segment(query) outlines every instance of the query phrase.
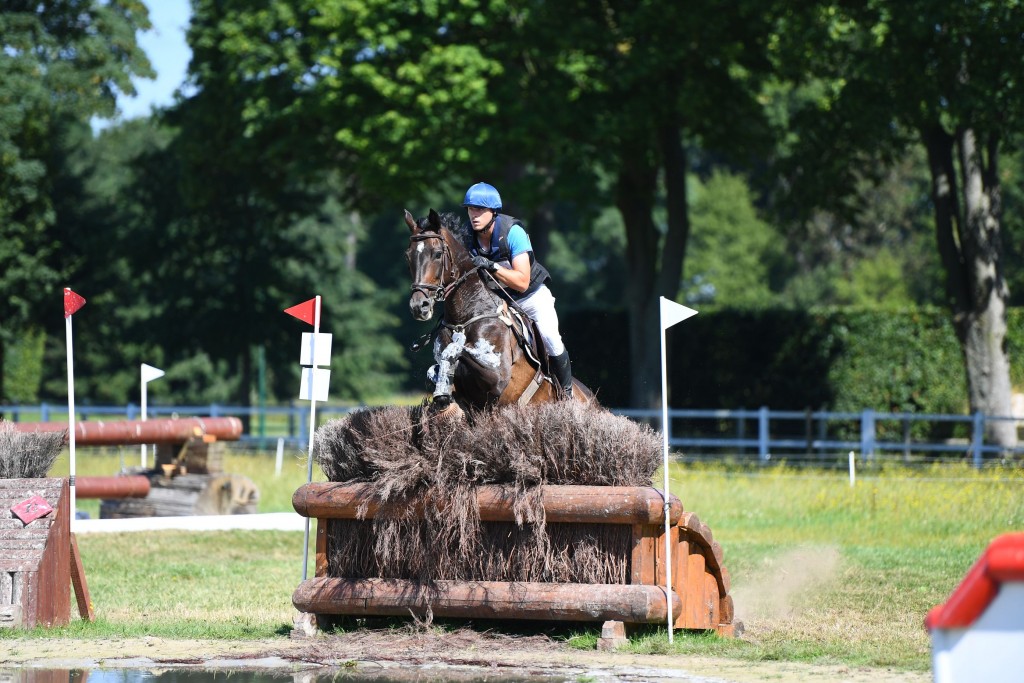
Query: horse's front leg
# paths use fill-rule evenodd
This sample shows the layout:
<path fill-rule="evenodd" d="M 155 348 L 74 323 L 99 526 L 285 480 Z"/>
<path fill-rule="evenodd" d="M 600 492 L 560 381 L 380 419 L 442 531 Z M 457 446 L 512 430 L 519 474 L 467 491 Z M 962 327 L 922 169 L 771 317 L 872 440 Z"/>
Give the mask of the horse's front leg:
<path fill-rule="evenodd" d="M 454 332 L 451 341 L 442 347 L 440 337 L 436 339 L 434 351 L 436 364 L 428 372 L 428 377 L 435 385 L 433 399 L 441 403 L 449 403 L 454 387 L 454 378 L 465 347 L 466 335 L 462 332 Z"/>

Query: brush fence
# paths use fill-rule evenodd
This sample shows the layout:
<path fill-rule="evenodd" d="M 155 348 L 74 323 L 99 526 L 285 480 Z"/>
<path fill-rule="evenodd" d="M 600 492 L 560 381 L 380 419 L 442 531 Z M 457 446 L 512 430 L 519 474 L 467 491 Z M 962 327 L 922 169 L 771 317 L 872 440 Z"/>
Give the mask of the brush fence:
<path fill-rule="evenodd" d="M 664 497 L 651 487 L 571 486 L 543 486 L 542 499 L 546 523 L 621 525 L 628 527 L 632 536 L 625 583 L 607 584 L 483 581 L 434 581 L 427 584 L 409 580 L 382 578 L 350 578 L 334 575 L 329 565 L 331 525 L 335 520 L 373 519 L 381 507 L 368 483 L 324 483 L 305 484 L 293 495 L 293 506 L 300 515 L 317 520 L 315 578 L 302 581 L 292 596 L 296 609 L 320 618 L 332 615 L 365 616 L 406 616 L 428 612 L 440 617 L 587 621 L 619 621 L 630 624 L 667 622 L 666 565 L 671 563 L 673 621 L 677 629 L 714 630 L 723 635 L 735 636 L 734 614 L 729 575 L 722 563 L 722 549 L 695 514 L 684 512 L 678 497 L 670 496 L 669 525 L 671 557 L 665 557 Z M 479 486 L 477 500 L 481 522 L 514 522 L 513 489 L 498 486 Z M 360 506 L 366 506 L 363 516 L 357 516 Z"/>

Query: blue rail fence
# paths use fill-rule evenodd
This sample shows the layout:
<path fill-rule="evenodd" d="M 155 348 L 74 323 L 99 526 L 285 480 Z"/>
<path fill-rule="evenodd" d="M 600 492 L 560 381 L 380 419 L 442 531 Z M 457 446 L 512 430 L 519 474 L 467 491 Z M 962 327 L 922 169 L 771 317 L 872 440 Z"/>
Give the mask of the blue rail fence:
<path fill-rule="evenodd" d="M 765 463 L 778 460 L 828 463 L 855 450 L 864 461 L 895 457 L 909 463 L 954 457 L 969 460 L 975 467 L 1024 453 L 1024 444 L 1010 448 L 985 442 L 986 425 L 1011 420 L 1015 426 L 1024 419 L 1006 416 L 898 413 L 883 413 L 868 409 L 860 412 L 782 411 L 762 407 L 758 409 L 700 410 L 669 410 L 669 443 L 679 459 L 706 459 L 731 457 Z M 308 440 L 309 403 L 279 406 L 185 405 L 149 405 L 148 417 L 233 416 L 249 418 L 249 429 L 240 441 L 251 445 L 282 439 L 302 445 Z M 11 421 L 67 421 L 67 407 L 45 404 L 0 406 L 0 414 Z M 140 419 L 140 406 L 130 403 L 122 406 L 76 405 L 79 419 Z M 660 429 L 661 410 L 621 408 L 611 411 Z M 364 406 L 317 405 L 316 414 L 318 425 Z"/>

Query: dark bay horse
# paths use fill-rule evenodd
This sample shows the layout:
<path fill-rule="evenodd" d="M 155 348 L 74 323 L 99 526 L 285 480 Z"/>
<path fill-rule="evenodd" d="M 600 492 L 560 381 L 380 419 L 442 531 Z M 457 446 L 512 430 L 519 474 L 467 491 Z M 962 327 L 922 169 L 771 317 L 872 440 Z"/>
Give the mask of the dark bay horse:
<path fill-rule="evenodd" d="M 431 208 L 428 217 L 417 220 L 406 210 L 405 221 L 411 232 L 409 247 L 406 251 L 412 282 L 409 306 L 414 319 L 425 321 L 433 318 L 435 303 L 443 303 L 443 316 L 435 332 L 434 353 L 436 364 L 430 371 L 435 385 L 434 402 L 443 407 L 453 399 L 461 406 L 479 408 L 517 403 L 524 404 L 557 400 L 559 392 L 530 359 L 515 332 L 521 326 L 508 303 L 484 282 L 491 275 L 473 266 L 457 216 L 450 214 L 440 215 Z M 594 403 L 593 393 L 574 379 L 573 399 L 585 403 Z"/>

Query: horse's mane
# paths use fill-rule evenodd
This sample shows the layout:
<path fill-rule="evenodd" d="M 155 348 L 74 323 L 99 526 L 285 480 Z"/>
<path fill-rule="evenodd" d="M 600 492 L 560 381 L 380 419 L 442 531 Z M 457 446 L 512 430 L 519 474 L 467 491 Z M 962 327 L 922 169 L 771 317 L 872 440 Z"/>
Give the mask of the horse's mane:
<path fill-rule="evenodd" d="M 441 226 L 449 231 L 456 239 L 459 243 L 468 248 L 471 240 L 471 234 L 468 225 L 462 221 L 458 214 L 451 212 L 439 213 Z M 434 232 L 433 228 L 430 224 L 428 216 L 418 219 L 417 224 L 420 230 L 428 232 Z"/>

